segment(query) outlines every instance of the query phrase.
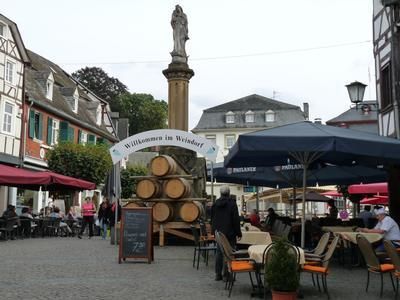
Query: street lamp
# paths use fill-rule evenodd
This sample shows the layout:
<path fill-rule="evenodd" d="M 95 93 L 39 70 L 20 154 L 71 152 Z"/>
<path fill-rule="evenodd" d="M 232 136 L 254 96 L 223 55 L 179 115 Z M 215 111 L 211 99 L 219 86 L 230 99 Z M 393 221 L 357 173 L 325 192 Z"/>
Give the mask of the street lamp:
<path fill-rule="evenodd" d="M 346 86 L 346 87 L 348 91 L 350 99 L 352 103 L 356 104 L 356 110 L 357 108 L 357 104 L 363 101 L 363 100 L 365 89 L 367 85 L 357 81 L 355 81 L 347 85 Z"/>

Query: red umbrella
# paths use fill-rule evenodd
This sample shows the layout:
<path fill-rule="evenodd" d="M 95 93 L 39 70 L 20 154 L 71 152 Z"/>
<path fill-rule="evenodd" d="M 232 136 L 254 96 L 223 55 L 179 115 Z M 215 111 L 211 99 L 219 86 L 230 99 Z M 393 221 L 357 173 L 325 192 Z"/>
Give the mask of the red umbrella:
<path fill-rule="evenodd" d="M 386 182 L 381 182 L 383 183 L 360 184 L 354 185 L 350 185 L 348 188 L 348 192 L 351 194 L 376 194 L 380 193 L 387 194 L 388 192 L 388 186 Z"/>
<path fill-rule="evenodd" d="M 334 190 L 330 191 L 329 191 L 321 193 L 320 194 L 325 196 L 338 197 L 343 197 L 343 194 L 338 192 Z"/>
<path fill-rule="evenodd" d="M 360 203 L 360 204 L 377 205 L 388 205 L 388 196 L 381 196 L 375 195 L 375 196 L 368 198 L 367 197 L 361 200 Z"/>

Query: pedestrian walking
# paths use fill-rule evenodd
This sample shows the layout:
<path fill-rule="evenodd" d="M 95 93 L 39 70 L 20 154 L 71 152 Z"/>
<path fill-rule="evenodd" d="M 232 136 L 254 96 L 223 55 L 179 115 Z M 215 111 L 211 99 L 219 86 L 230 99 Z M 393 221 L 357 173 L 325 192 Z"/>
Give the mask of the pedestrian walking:
<path fill-rule="evenodd" d="M 240 221 L 239 217 L 238 208 L 235 201 L 230 198 L 230 191 L 228 186 L 223 186 L 220 190 L 221 197 L 217 199 L 213 206 L 212 205 L 211 213 L 212 231 L 214 235 L 216 230 L 217 231 L 222 233 L 226 236 L 230 243 L 233 248 L 237 247 L 236 246 L 236 240 L 240 240 L 242 236 L 240 225 Z M 215 260 L 215 274 L 216 272 L 215 280 L 217 281 L 222 280 L 222 274 L 224 258 L 223 256 L 222 249 L 221 250 L 218 245 Z"/>
<path fill-rule="evenodd" d="M 94 215 L 96 211 L 96 209 L 90 197 L 86 197 L 85 199 L 85 203 L 82 204 L 82 211 L 83 221 L 81 230 L 78 236 L 78 238 L 82 239 L 82 235 L 87 225 L 89 226 L 89 240 L 93 235 L 93 231 Z"/>
<path fill-rule="evenodd" d="M 98 217 L 100 230 L 102 231 L 102 238 L 103 240 L 106 239 L 107 235 L 107 230 L 110 222 L 111 208 L 109 204 L 109 202 L 107 198 L 105 198 L 105 199 L 101 204 L 98 211 Z"/>

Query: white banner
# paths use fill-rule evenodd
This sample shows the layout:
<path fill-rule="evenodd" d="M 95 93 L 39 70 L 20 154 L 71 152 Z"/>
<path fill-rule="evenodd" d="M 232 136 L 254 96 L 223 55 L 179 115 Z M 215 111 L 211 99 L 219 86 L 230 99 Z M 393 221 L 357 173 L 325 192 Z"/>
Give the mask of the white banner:
<path fill-rule="evenodd" d="M 160 130 L 153 130 L 140 133 L 129 137 L 110 148 L 110 152 L 112 159 L 114 165 L 124 157 L 125 157 L 134 152 L 136 152 L 142 149 L 154 146 L 175 146 L 189 149 L 201 154 L 208 159 L 215 162 L 219 147 L 207 139 L 185 131 L 170 129 L 162 129 Z"/>

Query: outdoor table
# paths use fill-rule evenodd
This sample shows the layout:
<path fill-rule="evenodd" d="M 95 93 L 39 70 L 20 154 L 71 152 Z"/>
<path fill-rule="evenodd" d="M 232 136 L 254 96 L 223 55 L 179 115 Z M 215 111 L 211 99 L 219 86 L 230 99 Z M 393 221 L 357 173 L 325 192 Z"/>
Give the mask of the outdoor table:
<path fill-rule="evenodd" d="M 365 237 L 370 243 L 375 243 L 379 241 L 383 238 L 383 235 L 378 233 L 373 233 L 353 232 L 336 232 L 342 239 L 350 242 L 354 244 L 357 244 L 357 240 L 356 239 L 357 235 L 361 235 Z"/>
<path fill-rule="evenodd" d="M 252 225 L 249 223 L 244 223 L 241 228 L 242 231 L 261 231 L 260 228 L 257 227 Z"/>
<path fill-rule="evenodd" d="M 263 261 L 263 257 L 265 249 L 270 245 L 268 244 L 266 245 L 253 245 L 248 248 L 249 257 L 257 262 L 261 264 Z M 302 248 L 298 247 L 295 247 L 298 249 L 300 256 L 300 264 L 303 265 L 305 264 L 305 256 L 304 251 Z"/>
<path fill-rule="evenodd" d="M 242 238 L 237 242 L 238 244 L 255 245 L 268 245 L 273 242 L 272 241 L 269 233 L 268 232 L 256 231 L 242 231 Z"/>
<path fill-rule="evenodd" d="M 324 226 L 320 229 L 322 229 L 322 231 L 327 232 L 337 233 L 340 232 L 353 232 L 355 227 L 356 226 Z"/>

